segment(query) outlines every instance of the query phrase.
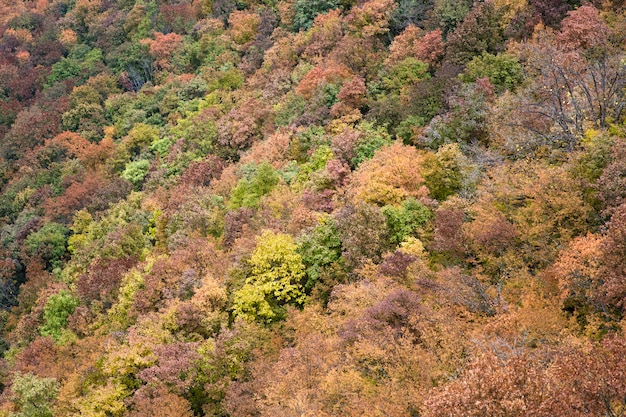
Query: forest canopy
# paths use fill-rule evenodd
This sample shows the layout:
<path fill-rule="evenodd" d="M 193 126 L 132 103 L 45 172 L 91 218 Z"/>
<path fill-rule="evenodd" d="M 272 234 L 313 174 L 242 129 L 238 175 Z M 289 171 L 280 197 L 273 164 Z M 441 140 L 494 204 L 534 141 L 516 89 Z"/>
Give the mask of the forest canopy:
<path fill-rule="evenodd" d="M 0 417 L 385 416 L 401 417 L 472 416 L 626 416 L 626 5 L 619 1 L 523 0 L 0 0 Z"/>

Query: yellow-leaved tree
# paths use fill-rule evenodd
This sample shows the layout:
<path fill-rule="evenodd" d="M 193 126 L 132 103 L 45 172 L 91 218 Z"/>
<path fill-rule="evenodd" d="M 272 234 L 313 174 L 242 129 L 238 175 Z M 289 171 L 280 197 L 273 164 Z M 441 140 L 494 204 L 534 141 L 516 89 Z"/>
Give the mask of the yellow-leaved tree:
<path fill-rule="evenodd" d="M 289 304 L 301 305 L 305 299 L 302 281 L 305 275 L 305 268 L 301 255 L 296 252 L 297 247 L 293 238 L 288 235 L 267 230 L 262 233 L 257 239 L 257 245 L 249 261 L 251 268 L 251 273 L 247 278 L 242 288 L 235 293 L 234 300 L 234 314 L 247 320 L 257 320 L 269 322 L 279 319 L 284 315 L 284 305 Z"/>

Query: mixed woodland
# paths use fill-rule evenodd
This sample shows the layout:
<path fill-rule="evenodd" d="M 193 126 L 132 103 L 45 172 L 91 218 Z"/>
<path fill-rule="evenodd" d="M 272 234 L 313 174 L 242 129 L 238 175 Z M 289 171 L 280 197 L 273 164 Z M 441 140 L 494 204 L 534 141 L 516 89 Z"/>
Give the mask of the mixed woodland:
<path fill-rule="evenodd" d="M 626 4 L 619 0 L 56 0 L 0 0 L 0 417 L 380 416 L 405 417 L 529 417 L 626 416 Z"/>

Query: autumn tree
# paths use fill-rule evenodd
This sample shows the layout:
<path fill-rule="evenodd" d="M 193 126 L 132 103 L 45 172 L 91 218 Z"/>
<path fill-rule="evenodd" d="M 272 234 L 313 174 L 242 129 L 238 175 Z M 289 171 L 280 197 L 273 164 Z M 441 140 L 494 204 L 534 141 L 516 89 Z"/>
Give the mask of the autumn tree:
<path fill-rule="evenodd" d="M 603 146 L 609 146 L 611 150 L 607 149 L 604 157 L 597 166 L 599 175 L 596 179 L 594 187 L 598 192 L 598 197 L 601 202 L 604 215 L 610 215 L 625 202 L 626 195 L 624 195 L 624 182 L 626 178 L 626 166 L 622 157 L 626 151 L 626 144 L 623 140 L 618 139 L 613 142 L 607 138 L 598 137 L 598 145 Z M 586 164 L 588 168 L 592 164 Z"/>
<path fill-rule="evenodd" d="M 217 136 L 218 142 L 224 149 L 224 154 L 231 158 L 235 158 L 238 152 L 248 148 L 265 134 L 271 132 L 273 127 L 269 118 L 270 113 L 267 107 L 254 98 L 250 98 L 239 106 L 233 108 L 229 113 L 218 120 L 217 125 Z"/>
<path fill-rule="evenodd" d="M 188 402 L 183 398 L 175 394 L 170 393 L 166 388 L 147 388 L 136 392 L 131 401 L 131 410 L 128 415 L 134 417 L 145 417 L 149 416 L 162 417 L 172 417 L 176 416 L 185 417 L 192 417 L 193 413 Z"/>
<path fill-rule="evenodd" d="M 337 211 L 335 216 L 340 239 L 342 243 L 342 257 L 349 270 L 353 270 L 363 265 L 369 260 L 376 262 L 380 261 L 383 253 L 389 248 L 389 238 L 386 219 L 379 207 L 360 202 L 358 205 L 349 205 Z"/>
<path fill-rule="evenodd" d="M 20 410 L 16 415 L 22 417 L 30 416 L 45 417 L 52 417 L 51 403 L 57 396 L 59 388 L 58 382 L 53 378 L 41 378 L 29 373 L 24 375 L 18 374 L 14 380 L 11 389 L 16 396 L 15 401 Z"/>
<path fill-rule="evenodd" d="M 312 27 L 310 30 L 310 36 L 304 54 L 313 58 L 327 56 L 332 50 L 341 40 L 344 34 L 341 12 L 339 9 L 335 9 L 327 12 L 327 13 L 316 16 Z"/>
<path fill-rule="evenodd" d="M 148 45 L 150 54 L 154 59 L 156 68 L 165 71 L 171 70 L 173 66 L 171 62 L 172 57 L 176 51 L 180 46 L 182 42 L 182 37 L 176 33 L 171 33 L 165 34 L 158 32 L 154 34 L 154 39 L 145 39 L 144 42 Z"/>
<path fill-rule="evenodd" d="M 92 202 L 98 198 L 103 188 L 106 188 L 107 182 L 99 175 L 95 173 L 89 173 L 83 181 L 78 180 L 74 181 L 66 188 L 61 196 L 47 200 L 44 206 L 47 215 L 54 220 L 66 224 L 70 223 L 74 212 L 86 207 L 93 208 Z"/>
<path fill-rule="evenodd" d="M 444 47 L 442 39 L 442 31 L 439 29 L 426 33 L 421 29 L 410 24 L 402 33 L 395 37 L 389 48 L 390 53 L 388 61 L 397 62 L 412 56 L 431 65 L 436 64 L 442 57 L 444 53 Z"/>
<path fill-rule="evenodd" d="M 423 408 L 424 416 L 479 416 L 483 415 L 498 416 L 531 415 L 544 416 L 552 415 L 548 412 L 542 412 L 542 403 L 548 399 L 547 389 L 548 383 L 544 371 L 534 358 L 527 355 L 514 355 L 508 358 L 501 359 L 492 352 L 482 352 L 469 365 L 459 379 L 450 382 L 434 392 L 426 401 Z"/>
<path fill-rule="evenodd" d="M 248 12 L 238 11 L 233 11 L 229 18 L 230 31 L 231 35 L 236 44 L 244 46 L 250 43 L 254 38 L 260 23 L 260 18 L 257 14 Z"/>
<path fill-rule="evenodd" d="M 420 169 L 422 158 L 415 149 L 397 142 L 377 151 L 372 159 L 363 163 L 353 175 L 351 187 L 354 198 L 371 204 L 385 205 L 390 204 L 398 204 L 408 197 L 414 197 L 418 199 L 426 198 L 428 194 Z"/>
<path fill-rule="evenodd" d="M 97 300 L 102 302 L 105 306 L 117 299 L 116 295 L 123 275 L 134 266 L 136 261 L 129 257 L 127 257 L 119 260 L 115 259 L 97 259 L 93 261 L 89 268 L 87 273 L 79 277 L 77 283 L 77 292 L 81 300 L 86 303 L 89 303 Z"/>
<path fill-rule="evenodd" d="M 6 134 L 0 147 L 0 151 L 3 157 L 8 160 L 16 160 L 21 158 L 27 150 L 42 144 L 46 139 L 55 137 L 60 131 L 60 125 L 61 115 L 66 104 L 64 99 L 55 104 L 49 103 L 43 103 L 23 110 L 17 114 L 15 121 L 11 126 L 11 128 Z"/>
<path fill-rule="evenodd" d="M 598 297 L 605 303 L 619 307 L 622 311 L 626 306 L 626 288 L 624 285 L 624 244 L 626 241 L 626 233 L 624 233 L 624 225 L 626 221 L 626 206 L 621 205 L 615 212 L 607 226 L 606 235 L 602 243 L 602 257 L 600 258 L 603 265 L 601 285 L 598 289 Z"/>
<path fill-rule="evenodd" d="M 247 320 L 259 320 L 265 322 L 275 321 L 284 315 L 284 305 L 301 305 L 305 299 L 302 283 L 305 273 L 305 269 L 301 255 L 297 253 L 297 247 L 292 237 L 288 235 L 265 231 L 257 238 L 257 245 L 250 259 L 251 274 L 247 277 L 244 286 L 234 294 L 234 314 Z"/>
<path fill-rule="evenodd" d="M 447 57 L 453 62 L 457 64 L 464 64 L 471 60 L 473 56 L 478 55 L 483 52 L 494 53 L 498 52 L 502 45 L 503 37 L 502 30 L 499 24 L 500 15 L 491 1 L 474 3 L 473 9 L 469 12 L 463 21 L 448 38 L 447 47 Z"/>
<path fill-rule="evenodd" d="M 358 4 L 353 7 L 350 14 L 346 19 L 349 32 L 352 32 L 357 38 L 378 37 L 389 32 L 389 20 L 391 15 L 397 6 L 392 0 L 372 0 L 364 3 L 360 5 Z"/>
<path fill-rule="evenodd" d="M 611 335 L 600 343 L 593 345 L 587 352 L 575 351 L 568 352 L 557 358 L 553 367 L 555 379 L 548 405 L 546 415 L 563 415 L 580 416 L 590 413 L 619 416 L 623 413 L 624 403 L 623 395 L 625 390 L 623 365 L 625 344 L 623 337 Z"/>
<path fill-rule="evenodd" d="M 621 53 L 614 48 L 610 41 L 611 30 L 600 18 L 597 10 L 590 4 L 572 11 L 564 21 L 561 31 L 556 33 L 546 30 L 537 33 L 533 42 L 526 43 L 521 51 L 526 59 L 526 70 L 535 82 L 531 83 L 531 91 L 536 92 L 537 100 L 524 100 L 522 109 L 559 127 L 560 133 L 556 138 L 557 144 L 569 150 L 573 149 L 584 132 L 584 124 L 589 121 L 599 128 L 605 128 L 611 120 L 620 120 L 624 105 L 623 88 L 624 78 L 624 70 L 620 60 Z M 536 133 L 550 138 L 550 132 L 540 131 L 528 126 Z M 578 41 L 580 35 L 589 41 Z"/>
<path fill-rule="evenodd" d="M 422 174 L 425 183 L 432 197 L 441 201 L 448 197 L 471 187 L 472 184 L 471 175 L 474 169 L 469 160 L 460 150 L 459 144 L 448 144 L 441 146 L 435 154 L 429 153 L 424 156 L 422 164 Z"/>
<path fill-rule="evenodd" d="M 590 234 L 573 239 L 568 248 L 562 251 L 554 265 L 548 270 L 548 274 L 552 273 L 558 281 L 563 310 L 576 319 L 583 330 L 595 314 L 600 311 L 609 311 L 600 296 L 599 289 L 602 284 L 602 274 L 601 270 L 602 248 L 603 241 L 602 237 Z"/>
<path fill-rule="evenodd" d="M 464 238 L 462 230 L 465 217 L 464 211 L 458 208 L 448 208 L 444 206 L 439 208 L 435 213 L 434 226 L 434 232 L 432 248 L 436 251 L 442 252 L 451 255 L 453 258 L 458 257 L 464 253 Z"/>
<path fill-rule="evenodd" d="M 581 3 L 575 0 L 564 1 L 552 0 L 530 0 L 529 2 L 532 12 L 536 18 L 533 22 L 538 23 L 540 21 L 547 26 L 554 27 L 558 27 L 563 19 L 571 9 L 577 6 Z"/>

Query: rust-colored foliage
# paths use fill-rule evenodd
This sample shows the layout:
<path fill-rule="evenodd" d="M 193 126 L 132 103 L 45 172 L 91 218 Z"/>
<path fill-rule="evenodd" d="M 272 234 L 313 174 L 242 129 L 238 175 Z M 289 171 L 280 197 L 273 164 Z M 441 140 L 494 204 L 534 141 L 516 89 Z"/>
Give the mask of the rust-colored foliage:
<path fill-rule="evenodd" d="M 182 397 L 178 395 L 170 393 L 165 387 L 151 388 L 153 387 L 144 387 L 136 392 L 131 401 L 131 411 L 128 413 L 129 417 L 192 417 L 194 414 L 191 409 L 189 402 Z"/>
<path fill-rule="evenodd" d="M 473 56 L 478 55 L 484 51 L 491 53 L 495 53 L 501 50 L 503 38 L 502 29 L 499 23 L 500 13 L 496 8 L 492 1 L 487 1 L 483 2 L 476 2 L 470 12 L 463 21 L 449 37 L 446 46 L 448 59 L 455 64 L 462 65 L 467 63 Z"/>
<path fill-rule="evenodd" d="M 352 163 L 352 161 L 356 156 L 355 148 L 360 139 L 361 139 L 366 135 L 357 129 L 347 128 L 332 138 L 332 146 L 333 154 L 335 155 L 337 163 L 333 163 L 338 169 L 341 164 L 346 166 Z"/>
<path fill-rule="evenodd" d="M 606 303 L 619 306 L 623 310 L 626 306 L 626 205 L 621 205 L 614 213 L 608 225 L 608 229 L 602 243 L 602 264 L 603 264 L 601 285 L 599 289 L 599 297 Z"/>
<path fill-rule="evenodd" d="M 269 118 L 270 112 L 268 108 L 256 99 L 251 98 L 238 107 L 233 108 L 230 112 L 219 120 L 217 124 L 218 132 L 218 141 L 220 145 L 224 146 L 236 151 L 243 150 L 248 148 L 266 134 L 270 133 L 274 129 Z"/>
<path fill-rule="evenodd" d="M 160 14 L 165 22 L 167 28 L 179 34 L 183 34 L 191 28 L 195 22 L 195 13 L 193 4 L 189 3 L 181 3 L 177 4 L 163 4 L 159 5 Z"/>
<path fill-rule="evenodd" d="M 572 351 L 565 354 L 557 359 L 553 367 L 554 387 L 551 391 L 551 399 L 547 401 L 547 412 L 543 415 L 568 416 L 578 417 L 591 414 L 621 416 L 626 405 L 626 375 L 625 370 L 626 342 L 623 336 L 611 336 L 602 342 L 586 352 Z"/>
<path fill-rule="evenodd" d="M 330 54 L 329 59 L 341 65 L 344 65 L 350 69 L 353 74 L 359 75 L 369 82 L 377 76 L 380 66 L 384 60 L 382 41 L 376 37 L 372 37 L 360 38 L 353 36 L 346 35 Z"/>
<path fill-rule="evenodd" d="M 349 78 L 352 74 L 349 68 L 344 65 L 333 63 L 323 65 L 318 65 L 306 74 L 296 89 L 297 93 L 307 99 L 310 99 L 314 94 L 320 85 L 335 84 L 340 84 L 345 80 Z"/>
<path fill-rule="evenodd" d="M 21 352 L 16 359 L 16 363 L 15 370 L 22 373 L 32 373 L 42 377 L 50 377 L 59 378 L 59 369 L 55 369 L 55 365 L 57 354 L 57 348 L 53 340 L 49 337 L 39 337 L 30 343 L 26 349 Z"/>
<path fill-rule="evenodd" d="M 342 255 L 345 260 L 348 267 L 352 270 L 361 266 L 369 260 L 375 262 L 379 262 L 383 253 L 389 248 L 388 234 L 386 224 L 386 219 L 378 207 L 362 203 L 355 206 L 350 205 L 343 208 L 337 213 L 336 217 L 337 227 L 340 233 L 340 239 L 342 243 L 343 254 Z"/>
<path fill-rule="evenodd" d="M 179 395 L 187 393 L 197 376 L 195 366 L 201 357 L 197 351 L 199 343 L 189 343 L 182 342 L 158 346 L 155 349 L 155 354 L 157 358 L 157 363 L 151 367 L 142 370 L 137 374 L 144 382 L 150 385 L 158 385 L 162 384 L 168 387 L 170 391 Z"/>
<path fill-rule="evenodd" d="M 341 13 L 340 9 L 334 9 L 327 13 L 316 16 L 311 30 L 310 31 L 311 34 L 306 47 L 304 54 L 313 58 L 320 58 L 326 56 L 337 44 L 343 38 L 343 31 Z"/>
<path fill-rule="evenodd" d="M 354 7 L 346 18 L 348 29 L 360 38 L 379 36 L 389 32 L 389 18 L 396 5 L 392 0 L 370 0 Z"/>
<path fill-rule="evenodd" d="M 402 33 L 395 37 L 393 42 L 390 46 L 390 54 L 387 60 L 390 63 L 397 63 L 409 57 L 414 57 L 422 61 L 432 65 L 438 63 L 444 55 L 444 47 L 441 28 L 433 31 L 426 33 L 421 29 L 413 25 L 409 25 Z"/>
<path fill-rule="evenodd" d="M 617 139 L 611 148 L 610 153 L 610 159 L 596 183 L 595 187 L 598 191 L 598 198 L 602 201 L 604 208 L 604 214 L 610 215 L 620 206 L 626 201 L 626 140 Z"/>
<path fill-rule="evenodd" d="M 110 156 L 114 148 L 113 142 L 110 138 L 106 138 L 96 144 L 89 141 L 77 133 L 69 132 L 64 132 L 56 136 L 46 142 L 46 146 L 57 146 L 66 149 L 69 156 L 77 158 L 87 167 L 94 168 L 104 163 L 106 159 Z"/>
<path fill-rule="evenodd" d="M 597 9 L 592 4 L 586 4 L 573 11 L 568 12 L 568 16 L 561 22 L 561 31 L 557 36 L 557 40 L 561 46 L 571 50 L 578 49 L 586 49 L 606 47 L 611 33 L 610 29 L 600 17 Z"/>
<path fill-rule="evenodd" d="M 423 30 L 415 25 L 411 24 L 405 28 L 403 32 L 396 36 L 389 48 L 389 56 L 387 61 L 391 63 L 396 63 L 401 61 L 410 56 L 413 56 L 415 45 L 423 35 Z"/>
<path fill-rule="evenodd" d="M 498 253 L 503 251 L 510 247 L 514 238 L 518 235 L 517 231 L 512 223 L 506 219 L 502 213 L 495 211 L 490 213 L 486 213 L 482 216 L 477 218 L 467 226 L 466 231 L 469 237 L 475 241 L 479 246 L 483 247 L 488 251 L 494 253 Z"/>
<path fill-rule="evenodd" d="M 234 242 L 234 241 L 242 236 L 245 228 L 250 221 L 254 212 L 252 209 L 243 207 L 236 210 L 229 211 L 225 216 L 224 235 L 223 243 L 226 247 L 230 247 Z"/>
<path fill-rule="evenodd" d="M 380 266 L 380 274 L 398 278 L 406 278 L 409 266 L 418 260 L 417 256 L 412 254 L 408 254 L 398 250 L 396 250 L 391 255 L 385 256 Z"/>
<path fill-rule="evenodd" d="M 19 311 L 23 314 L 28 313 L 36 304 L 42 290 L 47 287 L 52 278 L 50 273 L 46 269 L 45 261 L 37 257 L 31 257 L 28 261 L 26 268 L 26 281 L 20 288 L 20 292 L 17 299 Z M 12 266 L 15 268 L 15 261 L 10 260 Z"/>
<path fill-rule="evenodd" d="M 124 274 L 136 264 L 136 260 L 129 257 L 121 259 L 95 259 L 88 268 L 87 273 L 79 277 L 77 283 L 77 292 L 82 302 L 89 304 L 96 300 L 101 301 L 105 306 L 109 305 L 115 300 L 120 283 Z"/>
<path fill-rule="evenodd" d="M 602 259 L 602 251 L 603 239 L 599 236 L 589 234 L 586 236 L 575 238 L 566 250 L 562 251 L 557 261 L 552 268 L 553 272 L 556 276 L 561 292 L 561 298 L 565 305 L 565 309 L 573 313 L 580 308 L 584 309 L 587 303 L 596 304 L 600 301 L 598 297 L 598 288 L 601 284 L 601 275 L 600 266 Z"/>
<path fill-rule="evenodd" d="M 344 83 L 341 89 L 337 95 L 337 97 L 340 101 L 349 106 L 357 109 L 361 107 L 365 104 L 366 96 L 366 88 L 365 81 L 360 76 L 356 76 L 351 80 Z"/>
<path fill-rule="evenodd" d="M 184 249 L 177 250 L 168 257 L 159 259 L 154 265 L 151 272 L 145 278 L 144 287 L 138 293 L 135 299 L 134 307 L 139 314 L 157 310 L 164 307 L 172 300 L 178 299 L 183 300 L 190 299 L 202 284 L 203 280 L 208 273 L 212 276 L 221 277 L 227 265 L 218 261 L 220 254 L 213 245 L 200 239 L 189 241 Z"/>
<path fill-rule="evenodd" d="M 182 176 L 180 182 L 185 185 L 198 186 L 208 186 L 214 178 L 218 180 L 225 165 L 224 161 L 214 155 L 210 155 L 203 160 L 192 162 Z"/>
<path fill-rule="evenodd" d="M 449 252 L 455 255 L 461 255 L 464 251 L 463 226 L 465 215 L 463 210 L 451 208 L 441 208 L 435 212 L 435 225 L 433 245 L 433 249 L 442 252 Z"/>
<path fill-rule="evenodd" d="M 432 65 L 437 63 L 444 57 L 444 46 L 441 29 L 435 29 L 435 30 L 427 33 L 416 42 L 414 46 L 415 56 L 419 59 Z"/>
<path fill-rule="evenodd" d="M 0 1 L 0 354 L 0 415 L 34 415 L 28 407 L 43 402 L 34 414 L 68 416 L 194 416 L 541 417 L 626 416 L 626 190 L 626 141 L 622 140 L 626 102 L 624 1 L 530 0 L 264 0 L 124 0 Z M 20 384 L 42 384 L 42 378 L 53 378 L 54 394 L 34 401 Z"/>
<path fill-rule="evenodd" d="M 3 157 L 7 159 L 17 159 L 23 157 L 26 152 L 44 143 L 46 139 L 55 137 L 60 131 L 60 121 L 61 115 L 65 110 L 67 100 L 61 100 L 52 107 L 52 103 L 39 105 L 35 105 L 23 110 L 17 114 L 15 121 L 5 136 L 0 147 L 0 151 Z"/>
<path fill-rule="evenodd" d="M 539 364 L 533 363 L 534 358 L 523 355 L 513 356 L 509 358 L 500 358 L 491 352 L 480 353 L 468 367 L 458 380 L 446 384 L 431 395 L 426 401 L 423 408 L 423 415 L 428 417 L 443 416 L 480 416 L 484 415 L 495 416 L 533 416 L 566 415 L 564 414 L 552 414 L 542 409 L 543 402 L 550 398 L 547 390 L 548 384 L 544 373 Z"/>
<path fill-rule="evenodd" d="M 156 32 L 154 40 L 147 38 L 144 42 L 149 48 L 150 55 L 155 58 L 155 66 L 159 69 L 164 70 L 168 70 L 172 68 L 170 60 L 175 51 L 179 48 L 182 42 L 182 37 L 175 33 L 164 34 L 159 32 Z"/>
<path fill-rule="evenodd" d="M 266 161 L 269 163 L 276 169 L 283 167 L 288 161 L 288 156 L 286 151 L 292 138 L 292 132 L 284 130 L 278 130 L 262 141 L 254 143 L 250 149 L 242 156 L 240 161 L 242 164 L 253 163 L 258 163 L 258 161 Z"/>
<path fill-rule="evenodd" d="M 101 189 L 105 187 L 106 180 L 96 173 L 88 173 L 85 177 L 83 181 L 78 180 L 73 182 L 67 187 L 62 195 L 53 199 L 48 199 L 44 206 L 48 217 L 67 224 L 71 222 L 74 212 L 78 211 L 86 206 L 90 205 L 92 198 L 96 197 Z"/>
<path fill-rule="evenodd" d="M 238 11 L 236 10 L 231 13 L 228 20 L 230 26 L 230 33 L 233 40 L 238 44 L 244 46 L 253 40 L 257 32 L 260 22 L 260 18 L 257 14 L 243 11 Z"/>

